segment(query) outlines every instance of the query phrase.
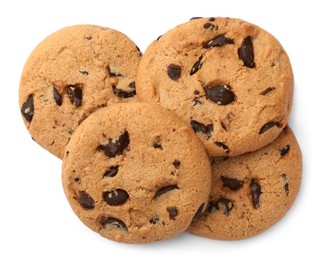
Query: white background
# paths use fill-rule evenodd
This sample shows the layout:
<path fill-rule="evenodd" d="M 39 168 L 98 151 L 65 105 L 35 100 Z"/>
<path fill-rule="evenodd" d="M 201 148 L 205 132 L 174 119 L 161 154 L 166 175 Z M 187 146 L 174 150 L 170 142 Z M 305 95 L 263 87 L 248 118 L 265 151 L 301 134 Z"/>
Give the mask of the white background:
<path fill-rule="evenodd" d="M 0 259 L 78 259 L 123 259 L 127 256 L 133 259 L 166 259 L 194 257 L 212 259 L 301 259 L 309 255 L 316 259 L 320 257 L 321 211 L 320 131 L 321 91 L 320 79 L 321 73 L 321 24 L 320 9 L 317 5 L 319 1 L 272 0 L 260 1 L 203 0 L 167 1 L 112 0 L 98 1 L 91 0 L 63 1 L 25 1 L 7 0 L 0 4 L 0 137 Z M 129 245 L 113 242 L 101 237 L 84 226 L 72 212 L 64 196 L 61 184 L 61 161 L 42 149 L 32 140 L 23 124 L 18 105 L 18 87 L 22 68 L 31 51 L 44 37 L 65 26 L 82 23 L 96 24 L 114 28 L 127 34 L 144 51 L 150 42 L 171 28 L 188 20 L 194 16 L 225 16 L 241 18 L 264 28 L 278 38 L 290 56 L 295 76 L 295 97 L 290 123 L 296 134 L 302 149 L 304 166 L 302 187 L 296 202 L 285 218 L 266 232 L 254 238 L 235 242 L 207 240 L 185 233 L 171 240 L 145 245 Z"/>

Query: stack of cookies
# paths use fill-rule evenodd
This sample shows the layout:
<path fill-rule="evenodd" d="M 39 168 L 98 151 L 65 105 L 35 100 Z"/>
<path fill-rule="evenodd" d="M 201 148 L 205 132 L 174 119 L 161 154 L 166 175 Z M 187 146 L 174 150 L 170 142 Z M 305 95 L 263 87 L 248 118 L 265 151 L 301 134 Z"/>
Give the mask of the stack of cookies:
<path fill-rule="evenodd" d="M 290 61 L 284 49 L 273 36 L 259 27 L 239 19 L 221 18 L 201 18 L 197 17 L 172 29 L 153 42 L 143 55 L 135 43 L 122 33 L 109 28 L 91 25 L 78 25 L 62 29 L 48 37 L 37 46 L 28 59 L 22 74 L 20 86 L 20 106 L 23 119 L 33 139 L 44 148 L 63 160 L 62 181 L 66 196 L 73 210 L 83 223 L 106 238 L 125 243 L 148 243 L 171 238 L 186 230 L 192 234 L 213 239 L 236 240 L 254 236 L 266 230 L 283 217 L 294 201 L 300 187 L 302 168 L 301 152 L 292 130 L 287 125 L 293 98 L 293 76 Z"/>

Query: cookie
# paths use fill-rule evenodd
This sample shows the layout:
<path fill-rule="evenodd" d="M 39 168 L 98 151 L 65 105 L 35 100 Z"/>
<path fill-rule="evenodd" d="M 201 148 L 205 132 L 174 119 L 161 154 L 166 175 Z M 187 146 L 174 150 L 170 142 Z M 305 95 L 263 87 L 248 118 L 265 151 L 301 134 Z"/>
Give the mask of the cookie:
<path fill-rule="evenodd" d="M 67 146 L 63 162 L 63 185 L 66 196 L 72 208 L 78 217 L 90 228 L 104 237 L 120 242 L 131 243 L 146 243 L 171 238 L 188 228 L 192 220 L 198 219 L 205 209 L 211 186 L 211 166 L 204 147 L 191 128 L 175 114 L 158 106 L 141 103 L 123 103 L 100 109 L 88 117 L 76 130 Z"/>
<path fill-rule="evenodd" d="M 301 180 L 302 168 L 302 162 L 300 149 L 295 137 L 290 128 L 286 127 L 275 141 L 269 145 L 257 151 L 226 159 L 214 159 L 212 166 L 212 189 L 207 209 L 199 221 L 192 224 L 188 231 L 192 234 L 213 239 L 228 240 L 235 240 L 242 239 L 254 236 L 268 229 L 283 217 L 289 209 L 294 201 L 299 190 Z"/>
<path fill-rule="evenodd" d="M 39 144 L 57 157 L 62 158 L 65 147 L 76 128 L 86 117 L 98 108 L 107 106 L 114 103 L 136 101 L 135 79 L 138 66 L 141 57 L 141 53 L 138 48 L 127 36 L 113 29 L 92 25 L 76 25 L 59 30 L 42 41 L 31 54 L 25 65 L 21 78 L 19 94 L 20 98 L 19 103 L 24 122 L 34 140 Z"/>
<path fill-rule="evenodd" d="M 160 37 L 148 47 L 140 63 L 137 75 L 137 96 L 141 101 L 158 104 L 177 113 L 181 117 L 191 126 L 203 142 L 210 156 L 234 156 L 259 149 L 273 141 L 279 134 L 287 123 L 292 104 L 293 94 L 293 76 L 290 61 L 285 51 L 279 42 L 270 34 L 257 26 L 238 19 L 222 18 L 201 18 L 191 20 L 176 27 Z"/>

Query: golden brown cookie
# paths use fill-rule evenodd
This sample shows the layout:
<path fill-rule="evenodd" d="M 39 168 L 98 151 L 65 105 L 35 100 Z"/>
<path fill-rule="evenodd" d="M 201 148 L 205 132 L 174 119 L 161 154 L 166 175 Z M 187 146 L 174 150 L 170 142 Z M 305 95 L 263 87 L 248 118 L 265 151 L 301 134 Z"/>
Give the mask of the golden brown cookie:
<path fill-rule="evenodd" d="M 114 103 L 136 100 L 135 79 L 138 66 L 141 57 L 141 53 L 137 47 L 127 36 L 113 29 L 92 25 L 77 25 L 61 29 L 49 36 L 40 43 L 31 54 L 26 63 L 21 77 L 20 88 L 20 99 L 19 103 L 24 122 L 34 140 L 57 157 L 62 158 L 65 147 L 76 128 L 86 117 L 98 108 L 107 106 Z"/>
<path fill-rule="evenodd" d="M 198 219 L 205 208 L 211 186 L 211 174 L 210 163 L 205 150 L 202 144 L 189 126 L 173 113 L 158 106 L 141 103 L 114 104 L 107 108 L 101 108 L 87 118 L 76 130 L 67 146 L 63 162 L 63 184 L 65 193 L 72 208 L 78 217 L 90 228 L 105 237 L 116 241 L 128 243 L 146 243 L 171 238 L 187 229 L 193 219 Z"/>
<path fill-rule="evenodd" d="M 193 223 L 188 230 L 192 234 L 213 239 L 230 240 L 235 240 L 242 239 L 254 236 L 266 230 L 282 218 L 289 209 L 294 201 L 299 190 L 301 180 L 302 168 L 302 161 L 300 148 L 293 133 L 290 128 L 286 127 L 275 141 L 269 145 L 257 151 L 231 158 L 225 159 L 214 159 L 212 166 L 212 189 L 207 209 L 199 221 Z"/>
<path fill-rule="evenodd" d="M 175 112 L 191 125 L 204 144 L 210 156 L 233 156 L 258 149 L 272 142 L 279 134 L 286 125 L 292 104 L 293 90 L 293 76 L 289 58 L 280 43 L 270 34 L 257 26 L 239 19 L 221 18 L 202 18 L 191 20 L 172 29 L 152 43 L 147 49 L 140 63 L 137 76 L 137 94 L 139 99 L 145 102 L 156 103 Z"/>

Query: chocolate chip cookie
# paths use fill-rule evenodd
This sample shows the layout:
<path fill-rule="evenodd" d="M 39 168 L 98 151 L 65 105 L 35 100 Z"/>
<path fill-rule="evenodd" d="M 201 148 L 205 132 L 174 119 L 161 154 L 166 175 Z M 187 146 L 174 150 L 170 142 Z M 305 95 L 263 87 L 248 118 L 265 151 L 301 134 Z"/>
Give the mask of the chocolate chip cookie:
<path fill-rule="evenodd" d="M 78 217 L 90 228 L 105 237 L 116 241 L 128 243 L 147 243 L 170 238 L 187 229 L 193 219 L 197 220 L 205 209 L 211 187 L 211 166 L 204 147 L 193 131 L 191 127 L 173 113 L 158 106 L 141 103 L 122 103 L 99 109 L 88 117 L 76 130 L 67 146 L 63 162 L 63 184 L 65 193 L 72 208 Z"/>
<path fill-rule="evenodd" d="M 294 201 L 299 190 L 301 180 L 302 168 L 302 162 L 300 149 L 293 133 L 290 128 L 286 127 L 275 141 L 269 145 L 257 151 L 235 157 L 229 158 L 214 159 L 212 166 L 212 190 L 207 208 L 205 212 L 199 221 L 193 223 L 188 230 L 192 234 L 213 239 L 230 240 L 235 240 L 242 239 L 254 236 L 266 230 L 282 218 L 289 209 Z"/>
<path fill-rule="evenodd" d="M 42 41 L 31 54 L 25 65 L 20 82 L 20 103 L 21 113 L 25 124 L 34 140 L 57 157 L 62 158 L 65 147 L 76 128 L 86 117 L 98 108 L 107 106 L 114 103 L 131 101 L 136 100 L 135 78 L 141 54 L 138 48 L 127 36 L 113 29 L 92 25 L 76 25 L 59 30 Z"/>
<path fill-rule="evenodd" d="M 233 156 L 258 149 L 272 142 L 279 134 L 286 125 L 292 104 L 293 92 L 293 76 L 290 61 L 283 47 L 272 35 L 257 26 L 239 19 L 221 18 L 199 18 L 180 25 L 161 36 L 148 47 L 140 63 L 137 76 L 137 94 L 139 99 L 145 102 L 156 103 L 175 112 L 185 120 L 202 140 L 210 156 Z"/>

